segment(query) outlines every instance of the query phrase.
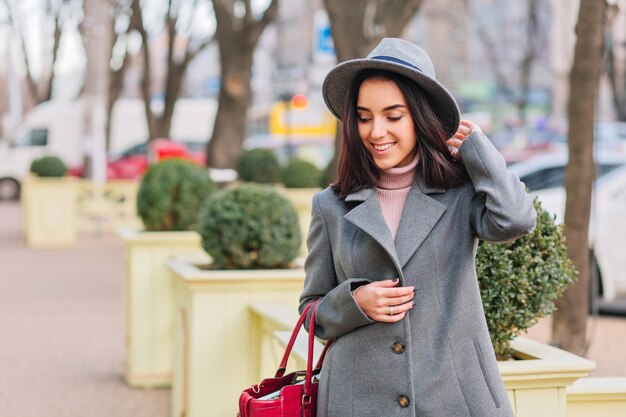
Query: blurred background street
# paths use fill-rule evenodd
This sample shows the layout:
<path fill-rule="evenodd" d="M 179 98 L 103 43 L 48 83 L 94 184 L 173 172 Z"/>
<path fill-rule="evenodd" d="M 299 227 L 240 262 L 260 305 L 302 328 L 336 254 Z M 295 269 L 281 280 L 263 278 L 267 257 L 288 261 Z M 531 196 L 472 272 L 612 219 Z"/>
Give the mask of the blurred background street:
<path fill-rule="evenodd" d="M 145 390 L 129 388 L 123 380 L 124 348 L 123 262 L 123 243 L 114 235 L 84 235 L 77 246 L 70 250 L 61 249 L 38 251 L 28 249 L 20 233 L 21 222 L 20 207 L 17 203 L 0 203 L 0 374 L 0 416 L 41 417 L 83 416 L 98 417 L 164 417 L 170 415 L 170 389 Z"/>

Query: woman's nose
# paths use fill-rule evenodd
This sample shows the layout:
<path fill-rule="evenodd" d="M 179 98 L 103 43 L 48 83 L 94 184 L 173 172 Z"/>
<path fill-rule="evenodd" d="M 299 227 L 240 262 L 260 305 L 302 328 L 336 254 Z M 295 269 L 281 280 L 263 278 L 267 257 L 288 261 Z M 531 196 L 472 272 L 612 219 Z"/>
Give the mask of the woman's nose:
<path fill-rule="evenodd" d="M 371 135 L 373 139 L 379 139 L 385 137 L 387 133 L 386 129 L 383 122 L 379 120 L 374 119 L 372 129 Z"/>

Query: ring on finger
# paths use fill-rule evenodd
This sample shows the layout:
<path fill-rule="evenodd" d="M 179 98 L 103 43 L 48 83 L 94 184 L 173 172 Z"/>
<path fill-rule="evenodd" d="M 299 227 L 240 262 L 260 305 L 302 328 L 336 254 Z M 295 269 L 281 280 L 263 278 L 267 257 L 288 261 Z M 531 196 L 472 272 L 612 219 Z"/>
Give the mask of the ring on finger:
<path fill-rule="evenodd" d="M 392 316 L 395 314 L 394 310 L 394 306 L 391 306 L 390 304 L 389 309 L 389 315 Z"/>

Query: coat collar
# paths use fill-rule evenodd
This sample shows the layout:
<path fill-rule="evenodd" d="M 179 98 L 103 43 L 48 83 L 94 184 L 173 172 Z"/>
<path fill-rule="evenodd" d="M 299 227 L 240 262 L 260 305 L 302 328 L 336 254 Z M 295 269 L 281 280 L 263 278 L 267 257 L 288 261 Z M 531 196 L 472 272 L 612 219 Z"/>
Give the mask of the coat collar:
<path fill-rule="evenodd" d="M 426 186 L 420 176 L 416 175 L 414 183 L 410 190 L 405 203 L 395 242 L 382 214 L 375 187 L 363 189 L 348 195 L 344 201 L 349 202 L 363 202 L 347 213 L 344 218 L 365 232 L 378 242 L 389 255 L 400 272 L 405 265 L 426 238 L 446 209 L 446 205 L 432 198 L 428 194 L 444 193 L 445 189 Z"/>

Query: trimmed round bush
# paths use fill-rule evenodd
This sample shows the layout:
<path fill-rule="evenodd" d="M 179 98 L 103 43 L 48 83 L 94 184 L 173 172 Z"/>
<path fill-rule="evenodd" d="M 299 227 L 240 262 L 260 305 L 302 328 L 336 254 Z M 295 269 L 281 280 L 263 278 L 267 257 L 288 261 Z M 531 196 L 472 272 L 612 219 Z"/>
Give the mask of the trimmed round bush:
<path fill-rule="evenodd" d="M 198 212 L 203 202 L 213 192 L 214 187 L 207 170 L 190 161 L 176 158 L 169 158 L 149 167 L 142 179 L 137 198 L 137 210 L 147 231 L 176 231 L 193 230 L 196 224 Z"/>
<path fill-rule="evenodd" d="M 536 198 L 534 204 L 537 211 L 537 225 L 535 231 L 531 234 L 506 244 L 493 244 L 481 241 L 477 250 L 476 265 L 483 304 L 492 342 L 498 359 L 505 359 L 511 356 L 510 343 L 515 336 L 533 326 L 539 318 L 551 314 L 555 309 L 554 301 L 561 296 L 571 282 L 575 280 L 576 272 L 567 255 L 566 247 L 561 225 L 555 223 L 554 217 L 542 208 Z"/>
<path fill-rule="evenodd" d="M 318 187 L 320 182 L 321 172 L 315 165 L 307 161 L 300 159 L 294 159 L 290 161 L 286 167 L 282 169 L 280 175 L 282 183 L 288 188 L 307 188 Z"/>
<path fill-rule="evenodd" d="M 272 151 L 265 149 L 252 149 L 244 152 L 238 162 L 237 171 L 240 178 L 245 181 L 252 182 L 271 184 L 278 182 L 280 171 L 280 165 L 277 158 Z"/>
<path fill-rule="evenodd" d="M 207 199 L 199 216 L 198 231 L 202 238 L 202 247 L 212 257 L 216 267 L 223 269 L 260 269 L 287 268 L 292 260 L 298 255 L 301 243 L 301 234 L 296 210 L 290 202 L 270 187 L 253 184 L 245 184 L 237 188 L 219 191 Z"/>
<path fill-rule="evenodd" d="M 32 173 L 41 177 L 64 177 L 67 172 L 67 167 L 63 161 L 59 157 L 55 156 L 44 156 L 44 157 L 36 159 L 31 163 L 30 170 Z"/>

